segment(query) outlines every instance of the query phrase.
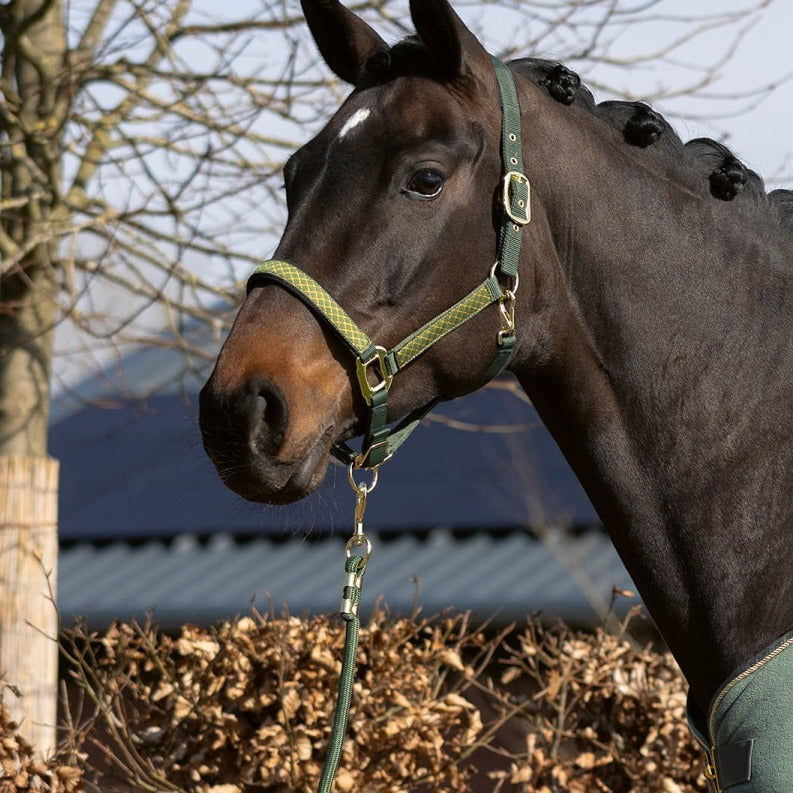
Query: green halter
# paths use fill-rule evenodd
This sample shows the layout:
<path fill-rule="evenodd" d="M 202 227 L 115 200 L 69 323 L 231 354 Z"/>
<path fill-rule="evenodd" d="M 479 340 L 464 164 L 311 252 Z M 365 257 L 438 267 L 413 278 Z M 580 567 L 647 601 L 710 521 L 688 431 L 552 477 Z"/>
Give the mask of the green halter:
<path fill-rule="evenodd" d="M 470 293 L 407 337 L 390 350 L 375 344 L 329 293 L 315 280 L 293 264 L 279 260 L 266 260 L 253 273 L 248 283 L 249 292 L 262 278 L 274 280 L 299 298 L 330 324 L 355 357 L 359 387 L 369 409 L 361 450 L 358 454 L 343 441 L 334 445 L 333 452 L 338 459 L 357 468 L 375 469 L 390 458 L 427 413 L 437 404 L 437 400 L 409 414 L 392 428 L 387 423 L 388 393 L 393 377 L 445 336 L 494 303 L 498 303 L 501 321 L 494 357 L 482 380 L 482 385 L 497 375 L 506 364 L 515 346 L 515 294 L 518 283 L 518 266 L 523 226 L 530 222 L 530 184 L 523 172 L 520 129 L 520 109 L 512 75 L 500 60 L 493 58 L 501 99 L 502 115 L 503 211 L 499 240 L 498 258 L 488 277 Z M 502 280 L 511 286 L 503 288 Z"/>

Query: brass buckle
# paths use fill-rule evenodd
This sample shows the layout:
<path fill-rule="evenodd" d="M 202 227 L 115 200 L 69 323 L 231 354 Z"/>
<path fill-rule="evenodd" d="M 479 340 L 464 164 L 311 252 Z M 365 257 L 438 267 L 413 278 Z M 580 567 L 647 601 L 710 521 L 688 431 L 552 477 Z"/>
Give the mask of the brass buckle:
<path fill-rule="evenodd" d="M 371 404 L 373 394 L 390 388 L 393 377 L 388 371 L 386 361 L 387 350 L 381 346 L 375 346 L 375 355 L 364 362 L 360 357 L 356 358 L 356 363 L 357 377 L 362 394 L 367 404 Z M 378 375 L 381 380 L 373 385 L 369 382 L 368 375 L 368 370 L 375 361 L 378 365 Z"/>
<path fill-rule="evenodd" d="M 527 225 L 531 220 L 530 183 L 527 177 L 522 173 L 518 171 L 510 171 L 506 173 L 503 182 L 503 204 L 504 210 L 510 219 L 519 226 Z M 512 189 L 514 184 L 521 184 L 526 186 L 526 197 L 525 204 L 522 200 L 517 203 L 522 214 L 513 211 L 512 204 Z"/>

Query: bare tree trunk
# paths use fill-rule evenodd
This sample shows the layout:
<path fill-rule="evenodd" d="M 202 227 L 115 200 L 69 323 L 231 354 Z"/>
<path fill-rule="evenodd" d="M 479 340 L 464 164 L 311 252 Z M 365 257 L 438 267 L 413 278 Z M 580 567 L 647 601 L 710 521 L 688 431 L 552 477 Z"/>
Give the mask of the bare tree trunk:
<path fill-rule="evenodd" d="M 57 463 L 46 456 L 53 329 L 56 311 L 58 241 L 45 233 L 51 227 L 61 192 L 61 166 L 64 107 L 68 97 L 66 45 L 62 0 L 11 0 L 0 7 L 0 31 L 2 35 L 2 87 L 4 98 L 0 111 L 0 139 L 3 144 L 0 198 L 5 208 L 0 219 L 0 253 L 3 269 L 0 291 L 0 674 L 21 692 L 21 698 L 9 696 L 7 703 L 22 732 L 43 756 L 54 750 L 57 701 L 58 623 L 54 599 L 57 574 Z"/>
<path fill-rule="evenodd" d="M 56 582 L 57 542 L 57 502 L 58 462 L 46 457 L 2 456 L 0 460 L 0 671 L 9 683 L 19 689 L 19 697 L 6 693 L 6 703 L 14 720 L 20 723 L 20 732 L 44 757 L 52 753 L 56 744 L 58 633 L 57 611 L 53 599 Z"/>

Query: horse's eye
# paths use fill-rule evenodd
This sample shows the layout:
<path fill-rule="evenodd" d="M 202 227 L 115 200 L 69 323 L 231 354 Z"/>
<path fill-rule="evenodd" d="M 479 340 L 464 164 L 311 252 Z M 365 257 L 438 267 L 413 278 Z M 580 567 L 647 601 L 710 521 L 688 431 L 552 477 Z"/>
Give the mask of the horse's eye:
<path fill-rule="evenodd" d="M 436 169 L 428 168 L 422 168 L 414 173 L 410 178 L 406 187 L 406 192 L 416 197 L 425 199 L 437 197 L 442 191 L 445 180 L 444 175 Z"/>

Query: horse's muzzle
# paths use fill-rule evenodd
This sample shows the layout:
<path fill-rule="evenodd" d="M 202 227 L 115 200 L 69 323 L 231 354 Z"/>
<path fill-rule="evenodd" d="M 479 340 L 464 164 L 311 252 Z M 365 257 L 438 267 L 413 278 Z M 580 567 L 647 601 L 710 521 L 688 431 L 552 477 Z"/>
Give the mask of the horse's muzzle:
<path fill-rule="evenodd" d="M 199 400 L 199 421 L 205 450 L 215 466 L 223 482 L 231 489 L 248 500 L 273 504 L 284 504 L 298 500 L 314 490 L 324 478 L 333 433 L 331 427 L 305 444 L 285 444 L 289 425 L 289 413 L 286 400 L 278 387 L 265 377 L 255 377 L 229 392 L 219 389 L 212 377 L 201 390 Z"/>

